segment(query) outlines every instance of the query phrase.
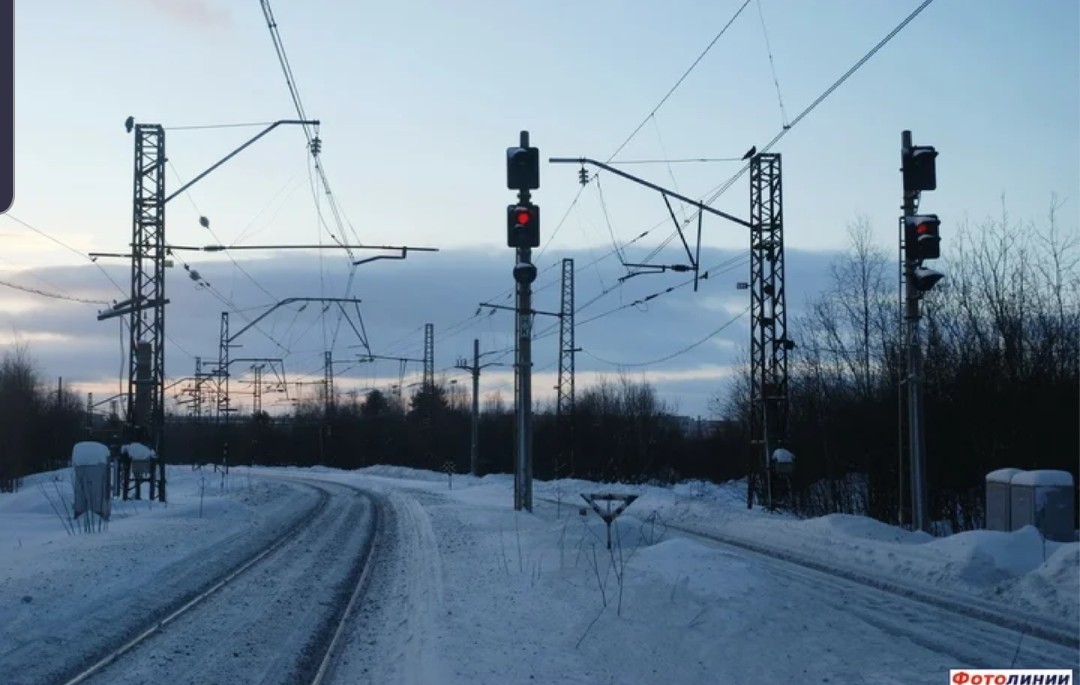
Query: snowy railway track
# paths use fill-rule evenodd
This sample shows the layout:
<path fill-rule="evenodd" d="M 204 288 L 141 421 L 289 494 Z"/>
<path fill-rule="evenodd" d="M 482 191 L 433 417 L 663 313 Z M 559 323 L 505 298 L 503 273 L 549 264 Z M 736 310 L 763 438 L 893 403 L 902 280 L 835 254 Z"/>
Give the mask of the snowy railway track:
<path fill-rule="evenodd" d="M 836 567 L 783 550 L 729 536 L 705 532 L 669 523 L 665 526 L 678 534 L 733 553 L 761 561 L 783 586 L 800 586 L 794 588 L 891 635 L 958 659 L 960 663 L 974 667 L 997 668 L 1014 663 L 1017 668 L 1077 668 L 1080 661 L 1080 635 L 1057 623 L 991 606 L 988 602 L 974 597 L 968 598 L 909 586 L 849 569 Z M 547 504 L 558 505 L 556 500 L 537 498 Z"/>
<path fill-rule="evenodd" d="M 92 664 L 60 682 L 68 684 L 167 682 L 171 684 L 219 682 L 302 683 L 321 684 L 332 669 L 342 637 L 365 586 L 371 564 L 370 559 L 379 526 L 379 504 L 373 496 L 352 486 L 307 479 L 281 478 L 318 491 L 318 503 L 273 542 L 119 646 L 98 657 Z"/>

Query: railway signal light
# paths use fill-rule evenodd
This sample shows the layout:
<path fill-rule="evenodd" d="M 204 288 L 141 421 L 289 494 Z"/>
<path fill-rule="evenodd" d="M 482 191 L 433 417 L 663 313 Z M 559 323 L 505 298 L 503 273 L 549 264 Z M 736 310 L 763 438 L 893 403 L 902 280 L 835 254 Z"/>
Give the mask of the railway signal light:
<path fill-rule="evenodd" d="M 930 259 L 936 259 L 940 257 L 940 241 L 939 230 L 940 222 L 936 214 L 909 216 L 905 218 L 905 241 L 907 258 L 919 261 Z"/>
<path fill-rule="evenodd" d="M 539 152 L 537 147 L 509 147 L 507 151 L 507 188 L 514 190 L 534 190 L 539 188 Z"/>
<path fill-rule="evenodd" d="M 507 212 L 507 247 L 522 248 L 532 248 L 539 247 L 540 212 L 538 206 L 531 204 L 508 205 Z"/>
<path fill-rule="evenodd" d="M 944 278 L 944 274 L 935 270 L 922 267 L 918 267 L 913 270 L 914 285 L 919 292 L 926 292 L 933 288 L 940 280 Z"/>
<path fill-rule="evenodd" d="M 902 166 L 903 184 L 905 193 L 911 193 L 923 191 L 931 191 L 936 189 L 936 158 L 938 154 L 933 146 L 913 146 L 902 151 Z"/>

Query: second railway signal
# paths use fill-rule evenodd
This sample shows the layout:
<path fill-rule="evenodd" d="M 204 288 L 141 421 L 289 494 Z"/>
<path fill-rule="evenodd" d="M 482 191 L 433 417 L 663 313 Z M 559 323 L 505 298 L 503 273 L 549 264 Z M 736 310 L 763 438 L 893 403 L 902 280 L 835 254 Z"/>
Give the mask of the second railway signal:
<path fill-rule="evenodd" d="M 905 236 L 906 258 L 918 261 L 940 258 L 940 237 L 939 233 L 940 221 L 936 214 L 905 216 Z"/>
<path fill-rule="evenodd" d="M 539 247 L 540 241 L 539 235 L 540 213 L 539 207 L 531 204 L 523 204 L 509 205 L 507 209 L 507 247 L 522 248 L 528 248 Z"/>

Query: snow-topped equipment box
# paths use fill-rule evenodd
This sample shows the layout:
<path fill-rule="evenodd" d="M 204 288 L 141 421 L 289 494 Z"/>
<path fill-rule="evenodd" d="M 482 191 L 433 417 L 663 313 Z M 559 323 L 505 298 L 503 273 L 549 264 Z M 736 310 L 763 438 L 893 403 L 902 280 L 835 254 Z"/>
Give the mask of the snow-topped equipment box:
<path fill-rule="evenodd" d="M 777 448 L 771 455 L 772 466 L 775 472 L 779 474 L 789 474 L 793 472 L 795 461 L 795 455 L 790 451 L 784 448 Z"/>
<path fill-rule="evenodd" d="M 83 441 L 75 444 L 72 449 L 72 458 L 73 512 L 76 519 L 88 511 L 95 513 L 104 519 L 109 519 L 111 502 L 110 495 L 109 447 L 99 442 L 91 441 Z"/>
<path fill-rule="evenodd" d="M 146 479 L 152 477 L 155 464 L 156 454 L 153 449 L 141 443 L 133 442 L 122 446 L 121 451 L 122 455 L 130 459 L 133 475 L 139 479 Z"/>
<path fill-rule="evenodd" d="M 1011 530 L 1017 530 L 1027 525 L 1034 525 L 1048 541 L 1071 542 L 1075 541 L 1074 525 L 1075 490 L 1073 477 L 1069 472 L 1057 470 L 1033 470 L 1015 474 L 1011 480 Z"/>
<path fill-rule="evenodd" d="M 1011 480 L 1017 474 L 1022 473 L 1023 469 L 1013 468 L 1003 468 L 988 473 L 985 478 L 986 489 L 985 498 L 985 528 L 989 530 L 1008 532 L 1012 530 L 1011 521 Z"/>

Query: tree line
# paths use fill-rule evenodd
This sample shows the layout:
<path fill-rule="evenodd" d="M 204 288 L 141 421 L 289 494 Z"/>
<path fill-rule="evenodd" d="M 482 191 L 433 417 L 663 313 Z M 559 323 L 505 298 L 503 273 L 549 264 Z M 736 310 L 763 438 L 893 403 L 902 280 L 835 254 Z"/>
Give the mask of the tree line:
<path fill-rule="evenodd" d="M 405 399 L 376 389 L 365 395 L 346 391 L 329 402 L 319 393 L 299 400 L 291 414 L 274 416 L 264 411 L 244 415 L 192 417 L 169 412 L 160 452 L 169 463 L 196 464 L 327 466 L 349 469 L 384 464 L 468 473 L 471 466 L 471 403 L 443 379 Z M 602 481 L 641 482 L 651 480 L 671 482 L 684 478 L 723 480 L 743 474 L 742 460 L 714 459 L 714 455 L 738 452 L 737 432 L 684 424 L 648 383 L 619 375 L 579 391 L 574 412 L 557 420 L 553 407 L 539 407 L 533 421 L 534 475 L 541 479 L 572 476 Z M 6 490 L 15 489 L 23 475 L 67 466 L 73 443 L 92 438 L 117 448 L 126 438 L 123 418 L 115 413 L 87 418 L 85 404 L 66 386 L 51 389 L 23 346 L 0 362 L 0 428 L 6 440 L 0 441 L 0 481 Z M 484 404 L 478 419 L 478 474 L 513 472 L 514 410 L 497 394 Z"/>
<path fill-rule="evenodd" d="M 932 519 L 955 531 L 983 527 L 985 474 L 998 468 L 1057 469 L 1071 472 L 1076 483 L 1080 450 L 1077 419 L 1080 414 L 1080 244 L 1076 230 L 1063 230 L 1056 201 L 1042 224 L 1018 223 L 1003 210 L 999 218 L 961 225 L 936 266 L 947 275 L 923 300 L 922 337 L 928 493 Z M 907 406 L 900 384 L 906 372 L 899 317 L 899 279 L 896 256 L 875 246 L 869 221 L 860 218 L 849 226 L 850 250 L 832 264 L 830 288 L 789 325 L 797 344 L 791 369 L 789 442 L 797 457 L 797 469 L 779 484 L 787 488 L 785 505 L 806 516 L 842 512 L 866 513 L 884 521 L 910 520 L 906 476 L 909 465 L 902 461 L 900 419 Z M 728 398 L 727 409 L 746 419 L 745 375 L 740 388 Z"/>

